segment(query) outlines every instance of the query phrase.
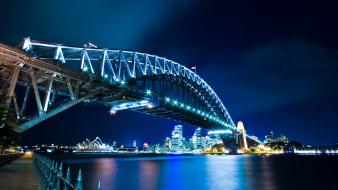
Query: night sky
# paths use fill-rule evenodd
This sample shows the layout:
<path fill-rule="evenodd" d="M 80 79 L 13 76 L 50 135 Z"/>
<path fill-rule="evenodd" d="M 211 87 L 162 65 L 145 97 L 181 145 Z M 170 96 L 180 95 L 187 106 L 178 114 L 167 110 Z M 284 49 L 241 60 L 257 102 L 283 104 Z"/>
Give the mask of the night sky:
<path fill-rule="evenodd" d="M 140 1 L 90 1 L 79 0 L 75 1 L 63 0 L 52 1 L 40 0 L 32 1 L 0 0 L 1 27 L 0 32 L 0 42 L 16 46 L 26 35 L 36 40 L 80 46 L 89 41 L 94 43 L 100 47 L 145 52 L 172 59 L 188 67 L 197 65 L 197 72 L 217 93 L 230 113 L 234 121 L 242 120 L 248 132 L 261 138 L 270 130 L 288 135 L 290 139 L 297 140 L 305 144 L 330 145 L 338 143 L 338 2 L 330 1 L 277 1 L 199 1 L 195 0 L 163 1 L 158 0 Z M 140 144 L 146 141 L 151 143 L 162 142 L 165 137 L 169 135 L 176 122 L 128 111 L 120 112 L 113 118 L 107 112 L 110 108 L 99 105 L 78 105 L 25 132 L 22 137 L 22 144 L 39 144 L 43 143 L 74 144 L 87 138 L 92 139 L 98 136 L 109 144 L 116 139 L 118 144 L 131 145 L 134 138 Z M 193 135 L 194 126 L 186 126 L 184 132 L 186 137 Z"/>

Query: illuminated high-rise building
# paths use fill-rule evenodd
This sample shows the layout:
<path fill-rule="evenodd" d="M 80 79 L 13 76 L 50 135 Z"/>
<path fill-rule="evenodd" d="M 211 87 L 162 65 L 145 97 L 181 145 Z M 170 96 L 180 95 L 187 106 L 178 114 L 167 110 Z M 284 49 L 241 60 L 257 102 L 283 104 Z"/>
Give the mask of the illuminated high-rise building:
<path fill-rule="evenodd" d="M 166 137 L 165 140 L 165 148 L 168 148 L 166 149 L 171 150 L 172 148 L 172 143 L 170 138 L 168 137 Z"/>
<path fill-rule="evenodd" d="M 199 129 L 198 127 L 192 137 L 192 141 L 194 149 L 199 149 L 203 148 L 202 145 L 202 136 L 201 129 L 199 126 Z"/>
<path fill-rule="evenodd" d="M 137 147 L 137 144 L 135 139 L 133 142 L 133 147 Z"/>
<path fill-rule="evenodd" d="M 172 130 L 172 137 L 171 141 L 172 145 L 172 150 L 177 151 L 182 149 L 183 145 L 184 138 L 183 137 L 183 126 L 181 125 L 176 125 L 174 128 L 173 132 Z"/>

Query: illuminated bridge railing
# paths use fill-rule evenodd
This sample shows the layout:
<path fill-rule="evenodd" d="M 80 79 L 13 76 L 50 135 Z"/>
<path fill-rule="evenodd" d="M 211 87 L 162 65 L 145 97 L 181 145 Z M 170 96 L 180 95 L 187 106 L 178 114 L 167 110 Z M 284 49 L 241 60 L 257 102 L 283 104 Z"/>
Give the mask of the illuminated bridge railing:
<path fill-rule="evenodd" d="M 77 177 L 75 183 L 72 182 L 71 177 L 71 173 L 70 168 L 69 166 L 64 174 L 63 170 L 63 166 L 62 163 L 58 164 L 59 163 L 55 161 L 44 156 L 36 154 L 34 157 L 34 163 L 38 172 L 38 173 L 40 180 L 40 186 L 42 190 L 47 190 L 51 189 L 58 190 L 64 189 L 63 190 L 75 189 L 73 190 L 83 190 L 83 181 L 82 176 L 81 169 L 79 169 Z M 97 189 L 101 189 L 101 183 L 99 180 L 98 184 Z"/>

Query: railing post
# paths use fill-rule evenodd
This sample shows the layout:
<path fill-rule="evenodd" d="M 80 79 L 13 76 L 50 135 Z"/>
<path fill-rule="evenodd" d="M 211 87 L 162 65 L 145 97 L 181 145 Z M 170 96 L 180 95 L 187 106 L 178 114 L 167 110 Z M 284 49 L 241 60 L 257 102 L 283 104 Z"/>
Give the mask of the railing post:
<path fill-rule="evenodd" d="M 77 180 L 76 185 L 74 189 L 77 190 L 83 190 L 82 179 L 81 169 L 79 169 Z"/>
<path fill-rule="evenodd" d="M 102 190 L 101 185 L 101 184 L 100 180 L 99 180 L 97 188 L 97 190 Z"/>
<path fill-rule="evenodd" d="M 70 169 L 68 166 L 67 170 L 64 182 L 63 186 L 63 190 L 68 190 L 69 189 L 68 186 L 68 182 L 69 184 L 71 179 L 70 178 Z"/>
<path fill-rule="evenodd" d="M 53 170 L 53 182 L 52 180 L 53 185 L 53 189 L 57 188 L 56 187 L 56 183 L 58 178 L 58 162 L 55 162 L 55 164 Z"/>
<path fill-rule="evenodd" d="M 56 184 L 55 190 L 60 190 L 61 188 L 60 183 L 60 179 L 62 176 L 62 162 L 60 162 L 59 171 L 58 169 Z"/>
<path fill-rule="evenodd" d="M 53 175 L 54 161 L 51 161 L 51 164 L 49 165 L 48 180 L 48 186 L 49 188 L 47 189 L 52 189 L 53 187 L 53 182 L 52 184 L 53 179 Z"/>

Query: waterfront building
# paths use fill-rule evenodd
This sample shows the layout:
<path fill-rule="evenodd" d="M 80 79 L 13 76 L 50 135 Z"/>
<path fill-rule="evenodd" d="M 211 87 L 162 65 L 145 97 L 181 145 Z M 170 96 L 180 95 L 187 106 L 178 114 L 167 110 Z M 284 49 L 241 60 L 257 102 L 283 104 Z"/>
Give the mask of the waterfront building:
<path fill-rule="evenodd" d="M 149 151 L 150 150 L 149 145 L 147 142 L 144 142 L 143 147 L 143 151 Z"/>
<path fill-rule="evenodd" d="M 205 147 L 207 148 L 211 148 L 213 146 L 217 144 L 221 144 L 223 143 L 219 135 L 220 134 L 213 134 L 205 136 Z"/>
<path fill-rule="evenodd" d="M 274 133 L 272 130 L 270 133 L 265 136 L 265 141 L 263 142 L 267 143 L 270 143 L 274 141 Z"/>
<path fill-rule="evenodd" d="M 202 128 L 198 127 L 193 135 L 191 139 L 192 139 L 193 148 L 196 149 L 201 149 L 203 148 L 202 143 L 202 136 L 201 129 Z"/>
<path fill-rule="evenodd" d="M 165 148 L 166 149 L 170 151 L 171 149 L 172 151 L 172 143 L 170 138 L 168 137 L 166 137 L 165 140 L 164 144 Z"/>
<path fill-rule="evenodd" d="M 176 125 L 174 128 L 173 132 L 172 130 L 172 137 L 171 141 L 172 145 L 172 150 L 174 151 L 178 151 L 182 150 L 184 142 L 185 138 L 184 140 L 183 133 L 183 126 L 181 125 Z"/>

